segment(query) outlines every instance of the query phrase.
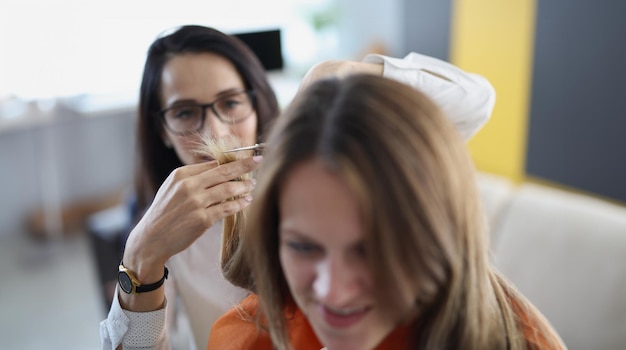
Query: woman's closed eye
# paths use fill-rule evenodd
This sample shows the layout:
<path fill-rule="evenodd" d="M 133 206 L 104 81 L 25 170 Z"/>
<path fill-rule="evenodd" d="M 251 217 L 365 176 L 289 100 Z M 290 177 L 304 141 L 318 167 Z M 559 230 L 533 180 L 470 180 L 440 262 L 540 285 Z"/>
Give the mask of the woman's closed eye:
<path fill-rule="evenodd" d="M 285 243 L 291 250 L 299 254 L 308 255 L 310 255 L 322 251 L 321 247 L 318 246 L 314 244 L 308 242 L 296 241 L 289 241 Z"/>

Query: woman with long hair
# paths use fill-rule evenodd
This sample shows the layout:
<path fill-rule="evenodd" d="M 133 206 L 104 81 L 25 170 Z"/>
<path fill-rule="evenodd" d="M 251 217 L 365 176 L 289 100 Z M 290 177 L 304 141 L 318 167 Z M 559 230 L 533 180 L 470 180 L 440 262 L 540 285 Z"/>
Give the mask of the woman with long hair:
<path fill-rule="evenodd" d="M 252 280 L 232 281 L 255 292 L 215 323 L 209 342 L 209 349 L 365 349 L 561 349 L 564 345 L 546 319 L 490 264 L 488 236 L 474 178 L 474 170 L 462 139 L 443 112 L 430 98 L 413 88 L 386 78 L 358 74 L 342 79 L 328 79 L 316 82 L 299 94 L 278 121 L 267 141 L 264 161 L 257 173 L 257 183 L 240 243 L 241 263 L 249 264 Z M 233 334 L 237 334 L 237 347 L 229 346 Z"/>

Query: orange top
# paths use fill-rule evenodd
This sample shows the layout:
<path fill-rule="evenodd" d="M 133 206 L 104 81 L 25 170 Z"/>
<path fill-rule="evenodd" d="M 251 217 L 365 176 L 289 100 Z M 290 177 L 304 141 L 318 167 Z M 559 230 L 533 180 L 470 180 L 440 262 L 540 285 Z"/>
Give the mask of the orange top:
<path fill-rule="evenodd" d="M 242 300 L 239 306 L 231 309 L 217 320 L 212 326 L 207 349 L 212 350 L 239 350 L 244 349 L 267 350 L 273 350 L 272 342 L 269 334 L 265 329 L 260 329 L 254 319 L 258 306 L 258 299 L 255 294 L 251 294 Z M 310 350 L 319 350 L 323 347 L 317 338 L 309 324 L 298 308 L 290 320 L 289 324 L 288 334 L 292 344 L 298 344 L 297 349 Z"/>
<path fill-rule="evenodd" d="M 258 308 L 258 300 L 256 295 L 252 294 L 240 302 L 240 308 L 233 308 L 219 318 L 212 327 L 207 350 L 239 350 L 243 349 L 266 350 L 273 350 L 271 339 L 267 331 L 259 328 L 255 322 L 249 318 L 254 317 Z M 304 315 L 298 308 L 293 316 L 292 314 L 288 327 L 288 336 L 294 349 L 301 350 L 319 350 L 323 348 Z M 537 331 L 530 319 L 518 306 L 515 311 L 523 315 L 523 330 L 529 344 L 529 349 L 535 348 L 549 350 L 553 349 L 549 344 L 544 335 Z M 399 349 L 409 349 L 409 327 L 399 327 L 390 334 L 377 346 L 376 350 Z"/>

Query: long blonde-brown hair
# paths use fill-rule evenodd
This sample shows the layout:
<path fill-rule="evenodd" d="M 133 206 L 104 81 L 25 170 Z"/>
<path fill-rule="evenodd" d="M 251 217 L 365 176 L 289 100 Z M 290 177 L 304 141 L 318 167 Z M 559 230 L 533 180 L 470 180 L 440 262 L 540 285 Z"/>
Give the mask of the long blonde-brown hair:
<path fill-rule="evenodd" d="M 297 164 L 315 157 L 322 159 L 326 166 L 344 179 L 358 197 L 366 227 L 365 244 L 371 270 L 376 283 L 389 288 L 381 288 L 378 296 L 388 303 L 391 310 L 409 302 L 415 306 L 411 347 L 421 349 L 525 349 L 529 347 L 515 310 L 522 309 L 533 315 L 532 306 L 492 269 L 489 261 L 487 236 L 474 178 L 474 170 L 463 141 L 439 109 L 423 94 L 398 82 L 375 76 L 357 75 L 341 80 L 331 79 L 318 82 L 299 94 L 278 121 L 269 138 L 265 158 L 257 177 L 258 182 L 241 242 L 241 247 L 253 274 L 254 286 L 250 285 L 259 296 L 260 304 L 274 343 L 280 349 L 290 349 L 286 328 L 285 310 L 294 305 L 279 260 L 278 228 L 280 223 L 279 194 L 284 179 Z"/>
<path fill-rule="evenodd" d="M 243 288 L 252 289 L 251 272 L 243 254 L 241 251 L 240 238 L 246 219 L 246 211 L 240 211 L 232 215 L 225 217 L 223 221 L 221 246 L 220 255 L 220 264 L 224 277 L 232 283 Z M 242 146 L 239 140 L 234 137 L 227 137 L 219 139 L 212 138 L 199 135 L 202 141 L 195 149 L 194 152 L 201 156 L 207 157 L 216 161 L 220 164 L 224 164 L 238 160 L 250 155 L 248 152 L 226 152 L 224 151 Z M 250 178 L 252 174 L 245 174 L 236 180 L 242 180 Z"/>

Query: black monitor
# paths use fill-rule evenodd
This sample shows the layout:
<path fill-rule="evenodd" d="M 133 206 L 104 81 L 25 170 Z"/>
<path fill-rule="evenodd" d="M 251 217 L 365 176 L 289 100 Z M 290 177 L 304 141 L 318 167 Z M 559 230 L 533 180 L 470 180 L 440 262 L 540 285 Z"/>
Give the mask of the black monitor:
<path fill-rule="evenodd" d="M 284 65 L 283 61 L 282 52 L 281 37 L 279 28 L 273 30 L 269 30 L 253 32 L 239 33 L 232 34 L 249 46 L 259 59 L 264 67 L 268 71 L 282 69 Z"/>

